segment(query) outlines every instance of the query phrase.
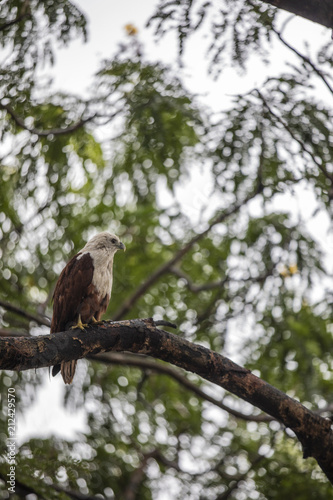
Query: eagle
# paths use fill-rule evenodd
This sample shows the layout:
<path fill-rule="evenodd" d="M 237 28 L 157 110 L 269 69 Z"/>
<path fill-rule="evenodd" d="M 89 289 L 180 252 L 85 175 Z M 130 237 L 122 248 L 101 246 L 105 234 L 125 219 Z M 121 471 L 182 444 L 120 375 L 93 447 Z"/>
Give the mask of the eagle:
<path fill-rule="evenodd" d="M 67 264 L 62 271 L 56 284 L 53 296 L 53 314 L 51 324 L 50 333 L 54 333 L 77 328 L 84 330 L 89 323 L 99 323 L 102 315 L 106 312 L 110 299 L 113 279 L 113 261 L 115 253 L 119 250 L 126 250 L 125 246 L 118 237 L 108 232 L 101 232 L 93 237 Z M 52 375 L 55 376 L 60 371 L 65 384 L 71 384 L 74 376 L 77 360 L 73 360 L 53 366 Z"/>

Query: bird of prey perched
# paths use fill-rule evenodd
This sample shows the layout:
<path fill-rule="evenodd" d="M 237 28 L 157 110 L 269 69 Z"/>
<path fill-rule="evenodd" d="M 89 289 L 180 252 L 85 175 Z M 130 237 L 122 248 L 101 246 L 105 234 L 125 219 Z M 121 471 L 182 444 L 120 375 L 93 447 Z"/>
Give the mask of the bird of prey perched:
<path fill-rule="evenodd" d="M 113 275 L 113 259 L 117 250 L 125 250 L 125 246 L 118 237 L 107 232 L 102 232 L 93 237 L 67 264 L 59 276 L 53 295 L 53 312 L 50 333 L 60 332 L 70 328 L 77 328 L 84 329 L 88 323 L 95 323 L 100 321 L 108 306 L 111 294 Z M 73 360 L 53 366 L 52 373 L 54 377 L 60 370 L 65 384 L 70 384 L 74 377 L 77 360 Z"/>

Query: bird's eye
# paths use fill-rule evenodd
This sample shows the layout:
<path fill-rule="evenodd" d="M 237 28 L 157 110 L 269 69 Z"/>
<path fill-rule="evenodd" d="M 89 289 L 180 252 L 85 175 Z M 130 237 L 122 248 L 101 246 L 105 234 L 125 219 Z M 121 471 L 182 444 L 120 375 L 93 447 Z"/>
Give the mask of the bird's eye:
<path fill-rule="evenodd" d="M 118 243 L 116 242 L 118 241 L 114 238 L 110 241 L 114 244 Z"/>

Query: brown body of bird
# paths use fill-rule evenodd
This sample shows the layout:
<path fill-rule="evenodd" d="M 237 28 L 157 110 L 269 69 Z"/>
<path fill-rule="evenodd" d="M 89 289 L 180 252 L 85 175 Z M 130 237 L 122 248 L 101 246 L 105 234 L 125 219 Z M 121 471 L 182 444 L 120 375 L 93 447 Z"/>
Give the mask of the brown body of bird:
<path fill-rule="evenodd" d="M 100 321 L 108 306 L 111 295 L 113 276 L 113 259 L 117 250 L 125 250 L 125 246 L 118 237 L 107 232 L 102 232 L 93 237 L 67 264 L 59 276 L 53 295 L 53 313 L 50 333 L 64 331 L 70 328 L 78 328 L 83 329 L 90 323 L 95 323 Z M 52 373 L 54 377 L 60 370 L 65 384 L 70 384 L 74 377 L 77 360 L 73 360 L 53 366 Z"/>

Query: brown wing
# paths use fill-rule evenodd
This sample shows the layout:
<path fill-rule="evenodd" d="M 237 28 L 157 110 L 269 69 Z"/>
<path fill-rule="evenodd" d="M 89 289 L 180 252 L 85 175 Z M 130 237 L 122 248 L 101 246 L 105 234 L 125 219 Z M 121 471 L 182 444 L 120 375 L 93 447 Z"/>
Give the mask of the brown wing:
<path fill-rule="evenodd" d="M 89 253 L 83 255 L 78 259 L 79 253 L 72 258 L 65 267 L 60 275 L 54 291 L 53 299 L 54 303 L 53 308 L 53 313 L 50 332 L 53 333 L 63 331 L 68 327 L 77 322 L 80 309 L 88 291 L 89 286 L 92 282 L 94 269 L 92 259 Z"/>

